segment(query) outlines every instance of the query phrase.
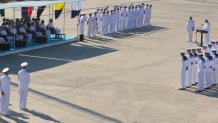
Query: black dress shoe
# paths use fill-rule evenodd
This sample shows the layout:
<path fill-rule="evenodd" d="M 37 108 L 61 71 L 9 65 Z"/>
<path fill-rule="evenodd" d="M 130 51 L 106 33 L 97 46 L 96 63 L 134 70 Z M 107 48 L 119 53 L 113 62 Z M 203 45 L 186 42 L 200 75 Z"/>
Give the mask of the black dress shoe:
<path fill-rule="evenodd" d="M 191 88 L 191 86 L 187 86 L 186 88 Z"/>
<path fill-rule="evenodd" d="M 177 90 L 185 90 L 187 88 L 180 88 Z"/>
<path fill-rule="evenodd" d="M 195 91 L 198 93 L 204 91 L 202 90 L 197 90 L 199 91 Z"/>
<path fill-rule="evenodd" d="M 208 90 L 209 88 L 210 90 L 210 87 L 206 87 L 208 88 L 204 88 Z"/>

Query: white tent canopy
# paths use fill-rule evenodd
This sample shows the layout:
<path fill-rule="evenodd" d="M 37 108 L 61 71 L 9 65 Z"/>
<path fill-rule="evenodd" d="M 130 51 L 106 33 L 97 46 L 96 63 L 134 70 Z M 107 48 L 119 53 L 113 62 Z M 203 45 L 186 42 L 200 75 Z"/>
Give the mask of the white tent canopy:
<path fill-rule="evenodd" d="M 74 2 L 78 2 L 82 0 L 57 0 L 53 1 L 49 0 L 50 1 L 28 1 L 18 2 L 14 2 L 4 3 L 0 4 L 0 9 L 14 8 L 27 7 L 35 7 L 44 6 L 51 5 L 59 3 L 63 3 L 63 2 L 67 3 Z"/>

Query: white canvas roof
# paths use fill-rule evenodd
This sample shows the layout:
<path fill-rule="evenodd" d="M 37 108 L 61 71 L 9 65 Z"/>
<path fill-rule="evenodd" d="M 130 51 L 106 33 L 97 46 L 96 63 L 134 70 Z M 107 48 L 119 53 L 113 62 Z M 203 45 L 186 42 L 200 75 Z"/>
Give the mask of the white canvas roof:
<path fill-rule="evenodd" d="M 74 2 L 78 1 L 78 2 L 82 0 L 52 0 L 54 1 L 50 0 L 48 1 L 28 1 L 18 2 L 14 2 L 4 3 L 0 4 L 0 9 L 14 8 L 27 7 L 34 7 L 45 6 L 59 3 L 66 2 L 64 3 L 70 2 Z"/>

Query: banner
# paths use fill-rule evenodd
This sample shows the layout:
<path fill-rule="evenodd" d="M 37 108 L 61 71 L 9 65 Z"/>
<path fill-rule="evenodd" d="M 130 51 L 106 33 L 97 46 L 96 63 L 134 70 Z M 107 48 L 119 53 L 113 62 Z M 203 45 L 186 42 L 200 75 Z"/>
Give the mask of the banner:
<path fill-rule="evenodd" d="M 37 12 L 37 18 L 40 18 L 41 14 L 42 14 L 46 7 L 47 6 L 40 6 L 42 7 L 38 7 Z"/>
<path fill-rule="evenodd" d="M 23 7 L 22 6 L 21 11 L 22 18 L 27 18 L 31 16 L 32 14 L 32 12 L 33 8 L 31 7 Z"/>
<path fill-rule="evenodd" d="M 65 6 L 65 3 L 60 3 L 58 4 L 54 4 L 55 18 L 55 19 L 59 18 L 59 17 L 61 14 Z"/>

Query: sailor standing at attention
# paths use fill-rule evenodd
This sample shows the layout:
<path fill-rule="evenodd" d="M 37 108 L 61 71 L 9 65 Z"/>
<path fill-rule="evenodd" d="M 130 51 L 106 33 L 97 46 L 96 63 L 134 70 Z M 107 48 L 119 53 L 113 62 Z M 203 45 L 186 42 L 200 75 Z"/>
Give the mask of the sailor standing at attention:
<path fill-rule="evenodd" d="M 205 62 L 205 58 L 204 60 L 203 55 L 201 52 L 199 55 L 198 70 L 198 81 L 197 92 L 200 92 L 204 90 L 204 86 L 205 76 L 205 67 L 206 69 Z"/>
<path fill-rule="evenodd" d="M 27 100 L 29 86 L 30 80 L 30 75 L 28 71 L 26 69 L 28 65 L 28 64 L 29 63 L 25 62 L 21 64 L 22 70 L 21 69 L 18 73 L 19 87 L 19 97 L 20 95 L 19 102 L 19 106 L 21 110 L 26 110 Z"/>
<path fill-rule="evenodd" d="M 193 62 L 192 73 L 192 79 L 193 77 L 192 81 L 192 85 L 196 85 L 198 81 L 197 79 L 198 77 L 197 78 L 198 70 L 198 63 L 199 59 L 197 53 L 196 54 L 196 49 L 192 49 L 193 58 Z"/>
<path fill-rule="evenodd" d="M 185 57 L 185 52 L 181 52 L 181 57 L 182 57 L 181 61 L 181 65 L 180 80 L 180 89 L 178 90 L 185 90 L 186 88 L 187 77 L 186 74 L 187 76 L 188 64 L 188 60 L 186 56 Z"/>
<path fill-rule="evenodd" d="M 2 70 L 3 76 L 1 76 L 0 81 L 3 93 L 5 94 L 3 96 L 2 94 L 1 100 L 1 104 L 0 109 L 1 109 L 0 111 L 2 115 L 10 115 L 9 110 L 10 94 L 10 86 L 11 80 L 9 76 L 8 77 L 9 73 L 9 68 L 6 68 Z"/>
<path fill-rule="evenodd" d="M 191 53 L 191 49 L 187 49 L 188 56 L 187 54 L 187 56 L 189 64 L 188 62 L 188 68 L 189 68 L 187 72 L 188 76 L 187 74 L 187 80 L 186 87 L 189 88 L 191 87 L 191 84 L 193 80 L 193 73 L 192 75 L 193 71 L 192 71 L 194 63 L 193 58 L 193 54 Z"/>
<path fill-rule="evenodd" d="M 90 39 L 92 37 L 91 33 L 92 35 L 92 31 L 93 21 L 92 14 L 89 14 L 89 16 L 87 20 L 88 30 L 87 35 Z"/>
<path fill-rule="evenodd" d="M 85 22 L 86 20 L 85 13 L 84 13 L 80 15 L 78 26 L 79 26 L 79 31 L 80 41 L 83 41 L 84 39 L 84 34 Z"/>
<path fill-rule="evenodd" d="M 206 51 L 205 54 L 205 59 L 206 67 L 205 71 L 206 69 L 205 73 L 205 77 L 206 81 L 205 79 L 206 84 L 206 88 L 204 89 L 210 89 L 210 88 L 212 85 L 212 72 L 211 59 L 212 61 L 210 54 L 210 52 Z"/>
<path fill-rule="evenodd" d="M 193 33 L 195 29 L 195 23 L 192 18 L 193 17 L 190 17 L 187 23 L 188 39 L 188 42 L 192 42 L 193 34 Z"/>

